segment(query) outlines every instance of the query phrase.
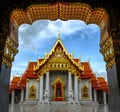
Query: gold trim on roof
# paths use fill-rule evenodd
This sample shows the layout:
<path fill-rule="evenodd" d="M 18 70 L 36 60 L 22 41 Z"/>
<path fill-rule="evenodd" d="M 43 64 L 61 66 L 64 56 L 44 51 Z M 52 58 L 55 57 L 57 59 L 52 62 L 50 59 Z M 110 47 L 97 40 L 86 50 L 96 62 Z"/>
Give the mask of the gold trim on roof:
<path fill-rule="evenodd" d="M 77 73 L 78 75 L 81 70 L 81 73 L 84 69 L 84 68 L 81 64 L 74 61 L 73 57 L 69 54 L 68 53 L 63 44 L 60 38 L 59 37 L 57 41 L 51 50 L 50 53 L 46 55 L 45 59 L 40 63 L 38 63 L 35 69 L 35 70 L 40 72 L 40 74 L 44 72 L 47 73 L 45 72 L 49 70 L 46 69 L 55 70 L 69 70 L 73 73 L 77 75 Z"/>

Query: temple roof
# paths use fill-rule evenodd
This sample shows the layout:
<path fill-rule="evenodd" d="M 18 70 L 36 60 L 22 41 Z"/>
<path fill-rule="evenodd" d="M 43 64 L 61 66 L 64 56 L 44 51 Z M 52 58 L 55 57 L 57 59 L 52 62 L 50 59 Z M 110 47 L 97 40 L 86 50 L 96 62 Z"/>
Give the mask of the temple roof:
<path fill-rule="evenodd" d="M 20 79 L 20 76 L 14 76 L 12 79 L 11 84 L 17 83 Z"/>
<path fill-rule="evenodd" d="M 80 76 L 81 79 L 91 79 L 92 88 L 96 89 L 97 90 L 104 90 L 108 91 L 108 84 L 104 77 L 98 77 L 93 73 L 91 68 L 89 62 L 81 62 L 81 63 L 84 67 L 84 71 Z"/>
<path fill-rule="evenodd" d="M 84 78 L 88 79 L 93 77 L 93 73 L 91 68 L 89 62 L 81 62 L 81 64 L 84 68 L 84 72 L 80 75 L 80 78 Z"/>
<path fill-rule="evenodd" d="M 60 48 L 62 49 L 62 53 L 64 53 L 68 60 L 69 58 L 70 62 L 71 63 L 80 71 L 82 71 L 82 73 L 81 73 L 79 78 L 84 79 L 91 79 L 92 88 L 96 89 L 97 90 L 104 90 L 108 91 L 108 84 L 103 77 L 96 77 L 96 76 L 93 72 L 92 70 L 89 62 L 80 62 L 80 59 L 76 58 L 73 58 L 72 55 L 68 54 L 67 50 L 65 49 L 63 44 L 62 43 L 62 42 L 59 37 L 58 40 L 57 40 L 49 54 L 46 55 L 45 58 L 41 58 L 39 57 L 37 62 L 35 62 L 29 61 L 27 67 L 25 71 L 22 75 L 21 77 L 13 77 L 13 78 L 10 85 L 10 91 L 14 89 L 20 89 L 26 87 L 26 80 L 29 79 L 37 79 L 39 77 L 36 73 L 36 70 L 39 70 L 39 68 L 46 64 L 49 59 L 53 54 L 53 53 L 57 52 L 56 48 Z M 57 57 L 55 60 L 56 63 L 56 59 L 58 59 Z"/>
<path fill-rule="evenodd" d="M 104 77 L 97 77 L 98 80 L 100 84 L 100 87 L 96 89 L 101 90 L 108 90 L 108 84 Z"/>
<path fill-rule="evenodd" d="M 22 89 L 21 88 L 18 84 L 18 82 L 19 82 L 21 77 L 18 76 L 14 76 L 11 82 L 10 81 L 10 85 L 9 90 L 11 94 L 12 90 L 18 89 Z"/>
<path fill-rule="evenodd" d="M 96 89 L 97 90 L 103 90 L 108 91 L 108 84 L 104 77 L 98 77 L 94 76 L 92 79 L 92 88 Z"/>
<path fill-rule="evenodd" d="M 100 87 L 100 84 L 96 76 L 94 75 L 96 74 L 94 74 L 91 80 L 92 81 L 91 85 L 92 83 L 92 88 L 96 89 Z"/>
<path fill-rule="evenodd" d="M 34 78 L 32 79 L 36 78 L 35 79 L 39 77 L 35 74 L 34 67 L 36 66 L 37 62 L 31 62 L 29 61 L 26 71 L 24 72 L 24 76 L 27 78 Z"/>
<path fill-rule="evenodd" d="M 77 62 L 80 60 L 76 59 L 74 61 L 74 57 L 73 59 L 72 55 L 69 54 L 65 48 L 59 36 L 56 42 L 48 55 L 47 53 L 45 57 L 43 61 L 42 59 L 42 62 L 37 65 L 39 66 L 36 66 L 35 70 L 36 68 L 36 72 L 38 70 L 47 63 L 47 62 L 53 54 L 54 53 L 58 51 L 56 51 L 57 47 L 59 47 L 63 50 L 62 51 L 66 57 L 70 60 L 71 64 L 73 64 L 78 70 L 82 72 L 84 70 L 83 66 L 79 63 Z"/>
<path fill-rule="evenodd" d="M 26 86 L 26 79 L 27 79 L 25 75 L 23 74 L 20 79 L 18 83 L 19 86 L 23 88 L 27 87 Z"/>

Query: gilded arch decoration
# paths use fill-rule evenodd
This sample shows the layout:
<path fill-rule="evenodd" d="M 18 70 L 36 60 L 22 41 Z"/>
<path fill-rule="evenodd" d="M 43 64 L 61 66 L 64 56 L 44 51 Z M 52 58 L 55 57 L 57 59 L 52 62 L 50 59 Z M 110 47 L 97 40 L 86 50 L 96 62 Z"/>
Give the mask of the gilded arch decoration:
<path fill-rule="evenodd" d="M 65 85 L 61 78 L 59 77 L 52 83 L 53 93 L 53 100 L 57 101 L 61 101 L 65 100 L 65 92 L 64 88 L 65 90 Z"/>
<path fill-rule="evenodd" d="M 29 88 L 28 92 L 29 90 L 29 98 L 31 99 L 35 99 L 36 97 L 36 90 L 37 92 L 36 86 L 32 84 Z"/>
<path fill-rule="evenodd" d="M 81 94 L 82 92 L 81 96 L 82 94 L 82 99 L 88 99 L 89 97 L 89 88 L 88 87 L 84 85 L 81 89 Z"/>

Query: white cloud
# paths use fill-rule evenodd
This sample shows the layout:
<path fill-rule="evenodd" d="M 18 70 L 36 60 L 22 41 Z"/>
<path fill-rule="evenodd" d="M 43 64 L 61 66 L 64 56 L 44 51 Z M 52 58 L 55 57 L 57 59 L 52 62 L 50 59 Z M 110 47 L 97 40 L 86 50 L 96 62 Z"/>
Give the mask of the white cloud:
<path fill-rule="evenodd" d="M 86 31 L 83 31 L 83 29 L 91 27 L 87 25 L 82 21 L 74 20 L 64 21 L 58 20 L 54 21 L 46 20 L 35 21 L 32 25 L 24 24 L 26 25 L 21 25 L 19 28 L 19 35 L 20 45 L 25 46 L 27 48 L 29 48 L 35 50 L 37 48 L 36 43 L 36 42 L 41 41 L 42 41 L 48 38 L 52 38 L 56 37 L 57 38 L 58 31 L 60 31 L 62 35 L 65 35 L 60 37 L 62 38 L 66 38 L 65 37 L 70 35 L 78 31 L 82 31 L 81 34 L 80 33 L 82 39 L 84 39 L 84 34 L 85 36 Z"/>

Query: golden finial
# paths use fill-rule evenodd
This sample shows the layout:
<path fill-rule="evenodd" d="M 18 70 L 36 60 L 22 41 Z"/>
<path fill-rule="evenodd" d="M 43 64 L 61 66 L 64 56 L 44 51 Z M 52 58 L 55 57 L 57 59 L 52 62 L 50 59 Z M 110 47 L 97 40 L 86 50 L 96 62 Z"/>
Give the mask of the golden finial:
<path fill-rule="evenodd" d="M 30 58 L 28 58 L 28 62 L 30 62 Z"/>
<path fill-rule="evenodd" d="M 88 58 L 88 62 L 90 63 L 90 58 Z"/>
<path fill-rule="evenodd" d="M 72 55 L 73 59 L 74 57 L 74 50 L 71 55 Z"/>
<path fill-rule="evenodd" d="M 44 51 L 44 57 L 46 57 L 46 51 Z"/>
<path fill-rule="evenodd" d="M 80 53 L 79 59 L 81 62 L 81 55 Z"/>
<path fill-rule="evenodd" d="M 60 40 L 60 31 L 58 31 L 58 40 Z"/>
<path fill-rule="evenodd" d="M 38 54 L 38 59 L 40 59 L 40 56 Z"/>

